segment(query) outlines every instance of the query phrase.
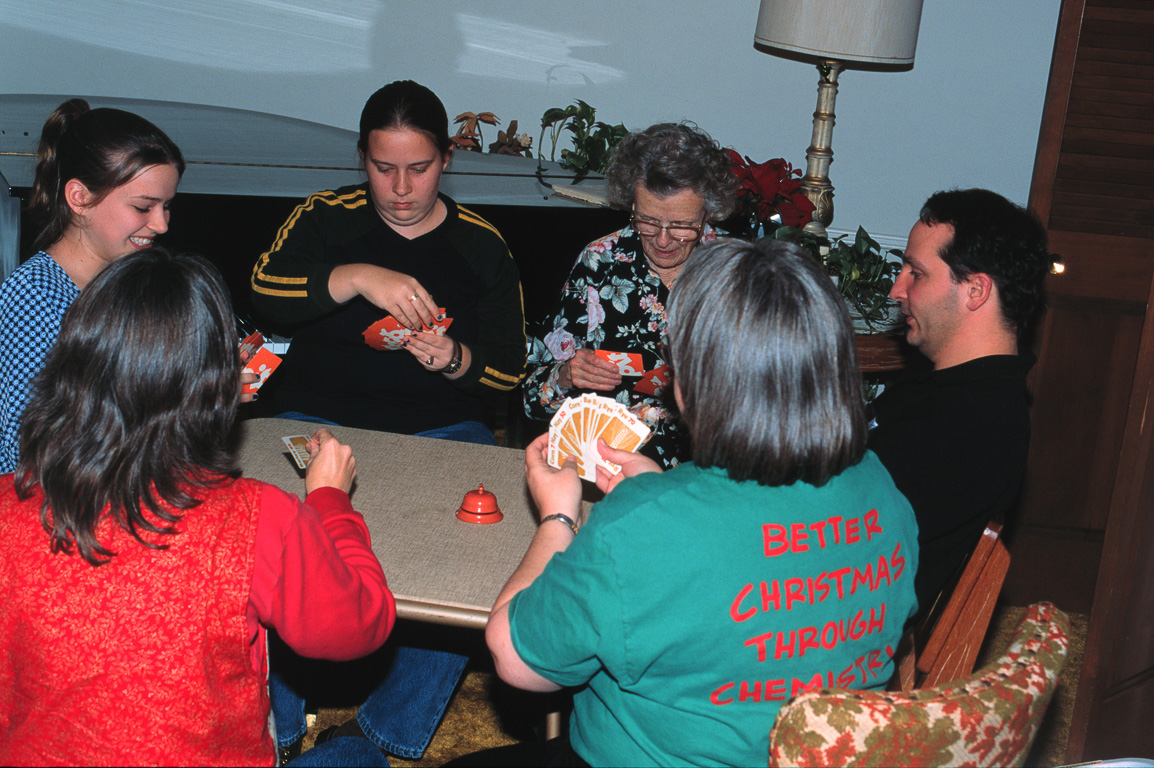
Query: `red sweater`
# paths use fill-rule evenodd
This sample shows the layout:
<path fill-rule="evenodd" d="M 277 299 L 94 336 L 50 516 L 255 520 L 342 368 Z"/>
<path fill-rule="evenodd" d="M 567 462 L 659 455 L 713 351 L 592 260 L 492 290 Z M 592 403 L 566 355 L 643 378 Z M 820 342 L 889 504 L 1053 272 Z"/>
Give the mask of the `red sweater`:
<path fill-rule="evenodd" d="M 309 496 L 312 506 L 270 486 L 244 479 L 209 492 L 202 504 L 186 513 L 175 536 L 145 536 L 146 540 L 169 545 L 167 551 L 145 548 L 106 518 L 98 528 L 98 539 L 118 555 L 96 569 L 75 555 L 51 554 L 38 514 L 41 496 L 17 501 L 10 476 L 0 478 L 0 539 L 6 543 L 0 562 L 0 764 L 274 764 L 275 754 L 269 733 L 263 624 L 273 627 L 301 654 L 332 659 L 352 659 L 378 648 L 391 629 L 396 611 L 362 519 L 342 492 L 324 488 Z"/>

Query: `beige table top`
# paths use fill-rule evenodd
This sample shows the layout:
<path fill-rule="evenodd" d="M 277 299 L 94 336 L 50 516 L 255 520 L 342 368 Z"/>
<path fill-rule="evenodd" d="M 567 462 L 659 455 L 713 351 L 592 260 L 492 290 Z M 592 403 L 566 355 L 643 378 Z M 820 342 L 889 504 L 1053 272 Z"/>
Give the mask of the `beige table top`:
<path fill-rule="evenodd" d="M 352 495 L 353 506 L 364 515 L 376 553 L 397 601 L 398 617 L 482 629 L 498 593 L 520 561 L 537 528 L 524 480 L 524 451 L 333 426 L 329 427 L 337 438 L 353 448 L 358 476 Z M 286 451 L 281 437 L 313 433 L 315 424 L 281 419 L 255 419 L 242 422 L 240 462 L 244 475 L 267 482 L 304 497 L 303 471 L 298 470 Z M 498 523 L 482 525 L 462 522 L 454 516 L 466 493 L 482 484 L 495 495 L 505 518 Z"/>

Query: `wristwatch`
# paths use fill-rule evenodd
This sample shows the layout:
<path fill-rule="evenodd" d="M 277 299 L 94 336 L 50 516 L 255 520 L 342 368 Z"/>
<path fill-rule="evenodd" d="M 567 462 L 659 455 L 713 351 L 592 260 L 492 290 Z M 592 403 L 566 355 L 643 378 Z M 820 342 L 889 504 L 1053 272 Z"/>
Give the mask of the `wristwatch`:
<path fill-rule="evenodd" d="M 460 369 L 462 365 L 462 354 L 460 342 L 454 340 L 454 348 L 453 355 L 448 365 L 441 369 L 439 373 L 450 375 L 457 373 Z"/>

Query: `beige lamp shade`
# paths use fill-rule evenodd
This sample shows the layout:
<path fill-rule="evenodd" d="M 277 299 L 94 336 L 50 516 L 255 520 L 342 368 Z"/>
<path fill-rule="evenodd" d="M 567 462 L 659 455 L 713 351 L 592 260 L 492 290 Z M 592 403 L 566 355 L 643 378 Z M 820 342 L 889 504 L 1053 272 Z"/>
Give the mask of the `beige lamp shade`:
<path fill-rule="evenodd" d="M 802 55 L 823 59 L 876 64 L 909 65 L 914 61 L 923 0 L 761 0 L 755 38 L 757 43 Z"/>

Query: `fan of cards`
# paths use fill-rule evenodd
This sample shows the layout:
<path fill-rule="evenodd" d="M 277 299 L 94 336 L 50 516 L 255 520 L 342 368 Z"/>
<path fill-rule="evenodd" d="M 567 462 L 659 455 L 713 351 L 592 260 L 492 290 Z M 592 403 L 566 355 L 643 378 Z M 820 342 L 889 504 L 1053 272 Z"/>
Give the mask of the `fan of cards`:
<path fill-rule="evenodd" d="M 651 429 L 624 406 L 612 399 L 591 394 L 584 394 L 579 397 L 566 399 L 550 421 L 547 460 L 551 467 L 560 468 L 570 455 L 575 459 L 579 474 L 585 480 L 596 481 L 596 466 L 602 466 L 615 475 L 622 467 L 602 458 L 597 448 L 597 439 L 603 439 L 610 447 L 635 452 L 648 440 Z"/>

